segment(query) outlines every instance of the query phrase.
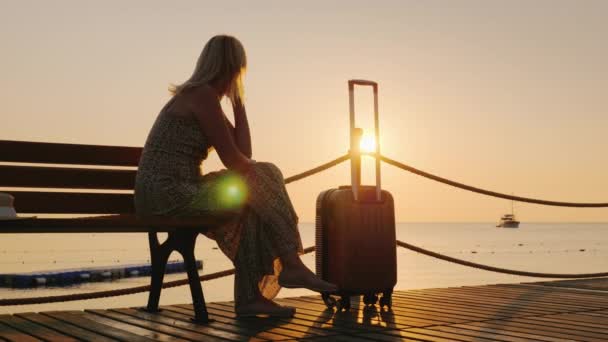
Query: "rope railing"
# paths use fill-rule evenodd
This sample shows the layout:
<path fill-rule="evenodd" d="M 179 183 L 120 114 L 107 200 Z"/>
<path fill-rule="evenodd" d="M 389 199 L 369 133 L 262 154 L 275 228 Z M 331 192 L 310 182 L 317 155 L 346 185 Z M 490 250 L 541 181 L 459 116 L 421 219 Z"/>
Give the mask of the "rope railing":
<path fill-rule="evenodd" d="M 379 155 L 380 160 L 384 162 L 409 172 L 449 185 L 481 194 L 523 202 L 533 203 L 553 206 L 574 207 L 608 207 L 608 203 L 583 203 L 561 202 L 542 200 L 509 195 L 477 188 L 440 177 L 417 169 L 384 156 Z M 457 264 L 489 271 L 514 275 L 544 278 L 555 278 L 570 279 L 600 277 L 608 277 L 608 272 L 579 274 L 561 274 L 530 272 L 494 267 L 451 257 L 397 240 L 396 245 L 429 256 Z M 150 285 L 146 285 L 122 289 L 75 294 L 54 296 L 0 299 L 0 306 L 40 304 L 112 297 L 146 292 L 150 290 Z M 308 177 L 337 165 L 351 158 L 351 154 L 349 153 L 340 157 L 309 170 L 283 179 L 286 184 Z M 198 277 L 202 281 L 209 281 L 234 274 L 234 268 Z M 188 278 L 163 283 L 163 289 L 181 286 L 189 284 Z M 304 249 L 304 254 L 313 252 L 316 248 L 312 246 Z M 376 157 L 374 153 L 364 153 L 371 156 Z"/>
<path fill-rule="evenodd" d="M 399 240 L 397 240 L 397 246 L 398 246 L 429 256 L 450 262 L 466 266 L 485 270 L 500 273 L 522 276 L 527 276 L 531 277 L 544 278 L 574 279 L 589 278 L 604 277 L 608 276 L 608 272 L 594 273 L 572 274 L 547 273 L 531 272 L 507 269 L 490 266 L 455 258 L 435 252 L 427 250 Z"/>
<path fill-rule="evenodd" d="M 120 296 L 150 291 L 150 285 L 145 285 L 121 289 L 73 294 L 52 296 L 5 299 L 0 299 L 0 306 L 20 305 L 39 304 L 46 304 L 50 303 L 83 300 Z M 205 275 L 199 277 L 201 281 L 206 281 L 228 276 L 234 274 L 234 269 L 230 269 Z M 163 283 L 162 289 L 176 287 L 188 284 L 188 278 Z"/>
<path fill-rule="evenodd" d="M 553 206 L 570 207 L 593 207 L 597 208 L 604 207 L 608 207 L 608 203 L 583 203 L 563 202 L 543 200 L 510 195 L 487 190 L 482 189 L 460 183 L 437 176 L 420 170 L 405 164 L 396 161 L 381 155 L 380 157 L 382 161 L 399 168 L 424 177 L 449 185 L 470 191 L 490 196 L 517 201 Z"/>
<path fill-rule="evenodd" d="M 294 175 L 284 179 L 285 185 L 295 181 L 308 177 L 312 175 L 328 169 L 350 159 L 350 153 L 342 156 L 331 161 L 314 168 L 306 171 L 299 174 Z"/>

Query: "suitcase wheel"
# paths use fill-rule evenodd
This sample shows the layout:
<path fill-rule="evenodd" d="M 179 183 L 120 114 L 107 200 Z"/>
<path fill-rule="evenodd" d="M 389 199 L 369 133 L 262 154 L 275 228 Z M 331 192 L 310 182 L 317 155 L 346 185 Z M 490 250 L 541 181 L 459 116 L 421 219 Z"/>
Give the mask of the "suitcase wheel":
<path fill-rule="evenodd" d="M 387 290 L 389 291 L 384 292 L 381 298 L 380 299 L 380 306 L 381 310 L 384 306 L 387 306 L 390 310 L 392 306 L 392 290 Z"/>
<path fill-rule="evenodd" d="M 327 293 L 322 293 L 322 297 L 323 301 L 328 309 L 333 309 L 335 306 L 336 308 L 337 303 L 336 299 L 329 294 Z"/>
<path fill-rule="evenodd" d="M 378 296 L 376 294 L 372 293 L 367 293 L 369 294 L 364 294 L 363 299 L 364 304 L 367 305 L 374 305 L 376 304 L 378 300 Z"/>
<path fill-rule="evenodd" d="M 336 307 L 338 311 L 349 311 L 351 307 L 350 298 L 350 296 L 341 296 L 340 300 L 337 301 L 337 303 Z"/>

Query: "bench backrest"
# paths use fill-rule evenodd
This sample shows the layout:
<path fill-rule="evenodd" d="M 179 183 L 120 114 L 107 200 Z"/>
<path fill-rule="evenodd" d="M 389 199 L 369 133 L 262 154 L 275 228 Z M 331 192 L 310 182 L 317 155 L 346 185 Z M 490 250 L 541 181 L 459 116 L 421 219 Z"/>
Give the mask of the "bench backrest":
<path fill-rule="evenodd" d="M 105 146 L 0 140 L 0 192 L 7 192 L 15 197 L 15 208 L 18 213 L 55 214 L 134 214 L 133 192 L 138 163 L 142 151 L 142 147 Z"/>

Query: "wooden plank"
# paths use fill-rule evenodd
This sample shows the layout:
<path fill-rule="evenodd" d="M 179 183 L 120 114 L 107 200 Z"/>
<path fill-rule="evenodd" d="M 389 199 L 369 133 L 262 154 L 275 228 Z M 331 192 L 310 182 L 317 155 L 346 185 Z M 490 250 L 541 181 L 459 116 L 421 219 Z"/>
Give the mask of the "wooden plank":
<path fill-rule="evenodd" d="M 434 338 L 438 337 L 443 338 L 447 338 L 455 341 L 478 342 L 492 342 L 497 340 L 494 338 L 488 338 L 481 335 L 483 334 L 472 334 L 475 336 L 470 336 L 473 335 L 469 333 L 465 334 L 456 333 L 452 331 L 432 330 L 428 328 L 411 328 L 404 331 L 406 333 L 418 333 L 418 334 L 431 336 Z"/>
<path fill-rule="evenodd" d="M 438 317 L 438 320 L 444 320 L 453 323 L 464 322 L 474 320 L 486 319 L 489 315 L 472 312 L 465 312 L 453 309 L 452 307 L 441 304 L 434 303 L 430 303 L 427 301 L 408 301 L 394 297 L 393 298 L 393 304 L 392 311 L 397 312 L 407 312 L 422 313 Z M 308 299 L 312 297 L 304 297 Z"/>
<path fill-rule="evenodd" d="M 184 339 L 162 333 L 152 330 L 133 325 L 127 322 L 110 319 L 87 312 L 83 312 L 82 315 L 85 318 L 95 322 L 109 326 L 115 329 L 120 329 L 126 331 L 131 332 L 140 336 L 150 338 L 156 341 L 187 341 Z"/>
<path fill-rule="evenodd" d="M 453 314 L 453 311 L 445 312 L 435 312 L 427 310 L 422 310 L 417 307 L 414 309 L 407 307 L 401 307 L 394 304 L 392 308 L 389 312 L 393 315 L 425 320 L 428 324 L 428 322 L 440 324 L 441 323 L 457 323 L 470 320 L 472 318 L 463 319 L 461 315 L 457 315 Z M 319 296 L 305 296 L 301 297 L 298 297 L 298 300 L 324 305 L 324 304 Z M 358 307 L 365 309 L 379 310 L 379 305 L 368 307 L 366 308 L 362 300 L 357 303 L 355 298 L 351 299 L 351 301 L 355 301 Z"/>
<path fill-rule="evenodd" d="M 608 298 L 606 291 L 590 290 L 578 288 L 545 286 L 537 283 L 516 283 L 512 284 L 506 283 L 508 284 L 502 284 L 488 285 L 488 287 L 502 291 L 511 291 L 513 292 L 531 290 L 542 291 L 570 296 L 575 298 L 578 297 L 593 297 L 605 302 Z"/>
<path fill-rule="evenodd" d="M 588 310 L 589 308 L 582 305 L 556 301 L 555 298 L 553 300 L 545 299 L 545 294 L 530 292 L 525 292 L 515 295 L 504 294 L 488 295 L 482 291 L 474 292 L 465 292 L 454 289 L 454 291 L 435 291 L 421 292 L 414 295 L 439 298 L 439 297 L 456 299 L 464 301 L 477 301 L 483 297 L 483 303 L 488 305 L 503 304 L 508 302 L 511 307 L 517 304 L 526 304 L 530 302 L 530 299 L 534 299 L 535 309 L 539 311 L 549 313 L 564 310 Z M 516 306 L 521 308 L 521 305 Z"/>
<path fill-rule="evenodd" d="M 261 322 L 272 321 L 273 326 L 289 330 L 302 335 L 297 338 L 304 338 L 312 336 L 325 336 L 336 335 L 336 332 L 329 331 L 326 329 L 315 327 L 308 321 L 304 320 L 299 317 L 289 318 L 247 318 L 241 319 L 237 318 L 232 305 L 226 305 L 226 303 L 212 303 L 206 307 L 213 312 L 215 316 L 219 315 L 228 318 L 237 320 L 239 322 L 248 321 Z M 192 305 L 179 305 L 181 307 L 190 309 Z"/>
<path fill-rule="evenodd" d="M 538 309 L 534 307 L 509 306 L 508 300 L 501 303 L 488 303 L 480 298 L 476 300 L 472 298 L 467 299 L 458 297 L 456 296 L 452 297 L 448 295 L 424 295 L 420 296 L 407 294 L 402 296 L 401 295 L 393 296 L 393 302 L 402 298 L 431 302 L 442 305 L 458 306 L 465 312 L 475 312 L 498 313 L 508 316 L 515 314 L 527 314 L 531 315 L 544 314 L 549 314 L 559 312 L 558 310 L 554 310 Z M 521 304 L 526 305 L 526 303 Z"/>
<path fill-rule="evenodd" d="M 353 310 L 345 312 L 334 312 L 334 310 L 328 310 L 324 305 L 320 304 L 310 303 L 301 301 L 296 298 L 283 298 L 274 300 L 279 303 L 292 306 L 297 308 L 297 312 L 306 311 L 316 314 L 327 319 L 327 323 L 330 323 L 336 326 L 359 329 L 376 330 L 380 331 L 392 328 L 393 322 L 384 322 L 378 319 L 369 319 L 361 312 Z M 411 327 L 408 325 L 400 324 L 399 327 L 404 328 Z"/>
<path fill-rule="evenodd" d="M 555 322 L 565 326 L 579 327 L 581 330 L 592 331 L 594 330 L 605 331 L 608 329 L 608 319 L 596 322 L 584 322 L 566 319 L 564 319 L 563 315 L 559 315 L 541 316 L 533 317 L 529 317 L 526 319 L 531 320 L 549 322 Z"/>
<path fill-rule="evenodd" d="M 79 327 L 91 331 L 96 332 L 105 336 L 116 339 L 120 341 L 131 342 L 152 342 L 156 339 L 140 335 L 140 330 L 134 333 L 128 329 L 125 330 L 124 327 L 113 324 L 107 325 L 109 324 L 101 323 L 96 320 L 92 320 L 80 312 L 70 312 L 72 311 L 64 312 L 57 311 L 55 312 L 42 312 L 42 314 Z"/>
<path fill-rule="evenodd" d="M 526 314 L 510 312 L 501 312 L 499 308 L 495 308 L 494 311 L 489 311 L 479 309 L 475 307 L 448 305 L 447 304 L 442 307 L 448 310 L 452 310 L 453 313 L 462 313 L 463 315 L 467 315 L 468 321 L 478 321 L 492 319 L 507 318 L 517 316 L 527 316 Z M 429 307 L 435 309 L 442 306 L 440 303 L 422 303 L 419 306 L 423 309 L 423 306 Z M 403 303 L 393 303 L 393 305 L 403 305 Z M 469 317 L 474 314 L 478 317 Z"/>
<path fill-rule="evenodd" d="M 157 323 L 162 324 L 179 329 L 196 333 L 202 339 L 208 337 L 216 338 L 226 340 L 231 340 L 238 341 L 246 339 L 253 341 L 264 341 L 261 339 L 254 338 L 247 335 L 234 333 L 235 328 L 230 331 L 224 330 L 220 328 L 216 328 L 213 322 L 207 325 L 196 324 L 189 321 L 182 320 L 164 316 L 159 313 L 149 313 L 145 311 L 136 309 L 128 309 L 111 309 L 109 311 L 131 316 Z"/>
<path fill-rule="evenodd" d="M 534 325 L 542 327 L 541 329 L 552 329 L 556 328 L 561 330 L 562 329 L 566 332 L 577 335 L 592 338 L 599 338 L 606 337 L 606 327 L 599 329 L 588 327 L 584 327 L 565 323 L 560 321 L 550 320 L 548 318 L 553 316 L 543 316 L 546 318 L 542 319 L 539 317 L 516 318 L 508 320 L 511 323 L 518 323 Z"/>
<path fill-rule="evenodd" d="M 391 310 L 397 313 L 406 312 L 406 313 L 415 312 L 433 317 L 438 317 L 438 319 L 446 322 L 447 323 L 454 324 L 472 321 L 487 319 L 488 315 L 472 313 L 467 313 L 454 310 L 449 307 L 442 307 L 437 305 L 433 306 L 411 305 L 407 305 L 407 307 L 403 307 L 400 303 L 394 303 Z M 443 317 L 447 317 L 449 319 L 444 319 Z M 459 318 L 452 318 L 457 317 Z"/>
<path fill-rule="evenodd" d="M 92 145 L 38 142 L 4 140 L 0 140 L 0 162 L 44 163 L 61 164 L 94 165 L 133 166 L 138 166 L 139 161 L 143 148 L 139 147 L 108 146 L 104 145 Z"/>
<path fill-rule="evenodd" d="M 378 322 L 375 324 L 369 324 L 369 322 L 362 323 L 358 323 L 359 317 L 359 313 L 349 312 L 344 312 L 338 313 L 331 311 L 320 311 L 306 307 L 299 307 L 298 302 L 291 302 L 287 299 L 278 299 L 277 302 L 283 304 L 297 307 L 296 317 L 312 321 L 319 326 L 326 327 L 330 327 L 334 329 L 346 330 L 346 333 L 350 334 L 359 332 L 362 328 L 368 331 L 380 331 L 388 329 L 388 326 L 383 326 Z"/>
<path fill-rule="evenodd" d="M 105 342 L 113 342 L 114 340 L 90 331 L 59 321 L 48 316 L 41 315 L 36 313 L 20 313 L 14 315 L 46 327 L 72 337 L 83 340 Z"/>
<path fill-rule="evenodd" d="M 581 315 L 599 317 L 608 317 L 608 311 L 590 311 L 586 312 L 579 312 L 575 314 Z"/>
<path fill-rule="evenodd" d="M 75 218 L 41 218 L 13 221 L 0 221 L 0 233 L 105 233 L 138 232 L 170 232 L 187 229 L 194 229 L 200 232 L 204 232 L 209 228 L 230 222 L 231 220 L 238 219 L 236 215 L 228 213 L 223 216 L 217 214 L 208 216 L 176 218 L 174 217 L 152 217 L 140 218 L 133 215 L 110 215 Z"/>
<path fill-rule="evenodd" d="M 391 342 L 404 341 L 424 341 L 443 342 L 447 342 L 460 341 L 454 339 L 438 337 L 404 331 L 396 331 L 390 334 L 378 333 L 365 333 L 357 335 L 358 337 L 367 338 L 374 341 L 387 341 Z"/>
<path fill-rule="evenodd" d="M 340 333 L 329 328 L 322 328 L 314 326 L 313 322 L 294 317 L 295 318 L 272 318 L 274 325 L 286 329 L 303 334 L 300 338 L 304 338 L 312 336 L 334 336 Z M 236 316 L 224 308 L 221 306 L 214 306 L 210 307 L 214 314 L 229 318 L 234 318 L 240 321 Z M 265 318 L 255 318 L 252 320 L 260 320 Z M 219 312 L 224 310 L 224 313 Z"/>
<path fill-rule="evenodd" d="M 106 310 L 84 310 L 87 312 L 92 313 L 107 318 L 115 320 L 120 322 L 129 324 L 149 330 L 180 338 L 191 341 L 196 341 L 201 339 L 204 337 L 205 341 L 225 341 L 224 339 L 212 336 L 194 333 L 187 330 L 183 330 L 178 327 L 174 326 L 169 327 L 169 326 L 144 319 Z"/>
<path fill-rule="evenodd" d="M 44 167 L 7 165 L 0 165 L 0 186 L 11 187 L 50 188 L 97 189 L 133 190 L 135 185 L 136 170 L 122 170 L 100 169 L 76 168 Z"/>
<path fill-rule="evenodd" d="M 522 338 L 527 341 L 536 341 L 559 342 L 569 341 L 562 338 L 557 338 L 539 335 L 532 332 L 527 333 L 520 331 L 507 330 L 500 327 L 495 328 L 478 326 L 466 324 L 451 325 L 450 328 L 464 329 L 499 335 L 501 336 L 518 337 Z M 432 327 L 431 329 L 436 329 L 443 328 L 445 327 Z"/>
<path fill-rule="evenodd" d="M 579 334 L 573 333 L 566 329 L 555 328 L 517 322 L 512 322 L 509 320 L 492 320 L 494 321 L 476 322 L 472 322 L 468 324 L 484 327 L 490 327 L 495 329 L 499 329 L 507 331 L 512 331 L 529 333 L 557 338 L 575 340 L 582 340 L 583 338 L 587 341 L 606 341 L 606 334 L 604 334 L 598 338 L 594 337 L 586 337 Z"/>
<path fill-rule="evenodd" d="M 369 337 L 374 339 L 385 340 L 385 339 L 392 340 L 397 336 L 402 337 L 406 336 L 411 339 L 416 337 L 421 338 L 421 336 L 424 336 L 424 338 L 432 340 L 442 340 L 437 336 L 446 335 L 445 333 L 441 332 L 427 332 L 427 335 L 418 335 L 409 333 L 413 328 L 409 328 L 404 331 L 408 334 L 401 334 L 390 336 L 381 336 L 381 334 L 395 332 L 395 330 L 384 330 L 375 334 L 367 336 L 368 335 L 355 335 L 358 336 L 364 336 Z M 307 297 L 301 297 L 297 298 L 279 299 L 281 301 L 292 303 L 297 303 L 296 299 L 301 301 L 303 299 L 314 299 Z M 477 339 L 468 337 L 464 336 L 466 337 L 461 337 L 461 340 L 484 340 L 482 339 Z M 360 315 L 365 308 L 361 307 L 355 314 Z M 442 339 L 445 340 L 455 340 L 452 334 L 449 339 Z M 310 301 L 307 306 L 310 307 L 315 304 Z M 361 326 L 361 330 L 365 331 L 367 327 Z M 322 304 L 317 304 L 319 306 L 319 309 L 323 308 Z"/>
<path fill-rule="evenodd" d="M 577 289 L 597 290 L 606 291 L 608 290 L 608 278 L 588 278 L 584 279 L 563 280 L 557 281 L 537 282 L 525 283 L 523 284 L 530 285 L 538 285 L 554 287 L 563 287 Z"/>
<path fill-rule="evenodd" d="M 249 328 L 260 329 L 260 331 L 266 331 L 286 336 L 283 338 L 296 339 L 314 336 L 319 336 L 314 334 L 305 333 L 288 328 L 285 323 L 277 320 L 278 319 L 258 318 L 254 317 L 242 319 L 237 319 L 235 315 L 223 311 L 208 307 L 208 312 L 213 315 L 213 319 L 226 323 L 233 324 L 245 325 Z M 181 308 L 185 312 L 192 312 L 190 307 L 186 305 L 177 305 L 170 308 L 175 309 Z"/>
<path fill-rule="evenodd" d="M 324 329 L 314 326 L 312 322 L 305 320 L 301 319 L 298 317 L 294 317 L 292 318 L 278 318 L 273 320 L 280 322 L 281 326 L 287 328 L 297 331 L 313 334 L 319 336 L 323 336 L 334 335 L 339 334 L 335 331 L 331 331 L 328 329 Z M 209 303 L 207 308 L 211 308 L 225 311 L 231 315 L 231 317 L 235 317 L 234 312 L 234 306 L 227 303 Z"/>
<path fill-rule="evenodd" d="M 368 342 L 372 341 L 372 339 L 364 338 L 357 337 L 352 335 L 335 335 L 337 336 L 332 336 L 314 337 L 310 338 L 300 339 L 297 341 L 316 342 L 322 342 L 320 341 L 331 342 L 335 341 L 338 342 Z"/>
<path fill-rule="evenodd" d="M 246 327 L 232 325 L 214 320 L 213 321 L 204 326 L 220 331 L 224 331 L 226 333 L 230 333 L 247 337 L 247 339 L 260 340 L 269 340 L 284 339 L 285 336 L 273 334 L 259 333 L 252 331 Z M 192 323 L 191 318 L 193 316 L 182 313 L 164 309 L 156 313 L 158 315 L 165 318 L 174 320 L 177 322 L 181 322 Z"/>
<path fill-rule="evenodd" d="M 319 312 L 314 310 L 306 310 L 301 308 L 297 308 L 294 318 L 292 318 L 292 322 L 298 322 L 306 326 L 311 325 L 317 328 L 324 329 L 330 329 L 334 332 L 340 334 L 352 334 L 358 332 L 358 328 L 354 327 L 339 326 L 332 324 L 331 320 L 333 315 L 324 313 L 319 314 Z M 224 303 L 215 303 L 222 305 L 228 305 L 232 306 L 232 304 L 223 302 Z M 275 298 L 275 302 L 279 303 L 280 299 Z"/>
<path fill-rule="evenodd" d="M 602 317 L 584 315 L 584 313 L 578 313 L 574 314 L 563 314 L 555 315 L 555 317 L 558 317 L 563 320 L 568 322 L 587 323 L 602 325 L 608 327 L 608 316 Z"/>
<path fill-rule="evenodd" d="M 464 288 L 459 288 L 448 292 L 454 293 L 488 297 L 495 298 L 516 298 L 525 295 L 535 295 L 537 302 L 547 305 L 555 304 L 570 305 L 580 307 L 585 303 L 584 309 L 588 309 L 594 307 L 603 307 L 608 306 L 608 298 L 603 295 L 591 293 L 577 293 L 568 289 L 568 291 L 555 291 L 551 288 L 547 289 L 542 287 L 532 288 L 491 288 L 485 287 L 473 288 L 468 287 Z M 446 292 L 444 289 L 442 292 Z"/>
<path fill-rule="evenodd" d="M 1 192 L 7 192 L 15 197 L 14 207 L 18 213 L 73 214 L 131 214 L 135 213 L 133 194 L 115 193 L 87 193 L 65 192 L 45 192 L 4 190 Z"/>
<path fill-rule="evenodd" d="M 414 326 L 426 326 L 438 324 L 444 324 L 449 323 L 449 320 L 432 317 L 419 312 L 403 312 L 395 310 L 386 311 L 380 310 L 375 306 L 366 307 L 362 301 L 357 302 L 357 298 L 351 298 L 351 310 L 359 311 L 363 321 L 370 321 L 376 319 L 380 322 L 385 322 L 389 326 L 395 328 L 406 328 Z M 299 297 L 297 299 L 316 305 L 320 305 L 325 309 L 325 305 L 306 297 Z"/>
<path fill-rule="evenodd" d="M 466 313 L 460 312 L 448 307 L 435 305 L 425 306 L 424 303 L 416 303 L 412 304 L 408 303 L 403 304 L 394 300 L 391 310 L 397 313 L 420 313 L 427 314 L 432 317 L 437 317 L 446 321 L 446 322 L 455 323 L 484 319 L 489 315 L 473 313 Z M 316 303 L 322 302 L 319 296 L 306 296 L 304 297 L 298 297 L 303 300 L 312 301 Z"/>
<path fill-rule="evenodd" d="M 439 331 L 447 333 L 452 333 L 465 336 L 486 338 L 492 340 L 497 340 L 511 342 L 530 342 L 530 337 L 525 338 L 521 337 L 505 335 L 502 331 L 496 331 L 488 332 L 477 330 L 472 330 L 450 326 L 433 326 L 425 329 Z"/>
<path fill-rule="evenodd" d="M 10 326 L 0 323 L 0 341 L 19 342 L 39 342 L 43 340 L 37 338 L 15 329 Z M 2 316 L 0 316 L 0 321 L 2 321 Z"/>
<path fill-rule="evenodd" d="M 41 339 L 45 341 L 60 342 L 73 342 L 77 341 L 77 339 L 50 329 L 46 327 L 29 321 L 19 317 L 6 315 L 0 317 L 0 323 L 10 326 L 14 329 L 35 337 Z"/>
<path fill-rule="evenodd" d="M 282 340 L 287 339 L 290 337 L 273 332 L 265 331 L 265 327 L 253 326 L 247 322 L 236 324 L 229 320 L 225 320 L 220 317 L 219 318 L 213 315 L 209 315 L 214 321 L 207 326 L 212 326 L 215 328 L 233 332 L 241 335 L 250 336 L 261 339 L 272 340 Z M 159 314 L 159 315 L 184 321 L 190 321 L 193 313 L 189 310 L 173 306 L 164 306 Z"/>
<path fill-rule="evenodd" d="M 543 314 L 547 312 L 529 312 L 529 310 L 523 312 L 514 310 L 515 309 L 502 308 L 495 305 L 488 306 L 477 303 L 465 302 L 464 303 L 459 301 L 446 299 L 438 299 L 430 298 L 422 299 L 412 296 L 397 298 L 394 295 L 393 300 L 393 305 L 397 305 L 401 306 L 405 305 L 426 307 L 435 308 L 442 308 L 449 309 L 462 314 L 470 316 L 476 316 L 483 319 L 507 317 L 511 317 L 516 314 L 519 315 L 532 315 Z"/>
<path fill-rule="evenodd" d="M 604 306 L 608 305 L 608 292 L 592 291 L 570 288 L 548 287 L 538 285 L 524 284 L 515 284 L 519 286 L 509 286 L 512 284 L 505 284 L 501 285 L 494 285 L 488 286 L 494 289 L 499 293 L 515 294 L 530 291 L 542 292 L 548 296 L 555 296 L 552 298 L 560 298 L 560 300 L 575 304 L 581 300 L 586 301 L 593 305 Z"/>

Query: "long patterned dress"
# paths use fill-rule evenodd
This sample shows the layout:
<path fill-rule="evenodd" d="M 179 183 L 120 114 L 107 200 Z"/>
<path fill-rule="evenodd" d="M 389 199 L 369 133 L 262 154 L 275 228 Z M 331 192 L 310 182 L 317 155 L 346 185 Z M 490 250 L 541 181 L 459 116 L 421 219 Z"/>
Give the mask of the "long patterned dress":
<path fill-rule="evenodd" d="M 223 225 L 204 234 L 216 241 L 220 249 L 228 256 L 235 266 L 235 301 L 237 305 L 251 300 L 259 293 L 270 300 L 279 292 L 278 275 L 281 270 L 280 256 L 295 252 L 302 253 L 302 244 L 297 226 L 298 218 L 286 191 L 282 172 L 273 164 L 259 161 L 244 175 L 231 170 L 223 170 L 202 174 L 201 166 L 211 148 L 193 113 L 176 113 L 169 110 L 173 98 L 160 112 L 146 140 L 136 176 L 135 195 L 135 206 L 137 215 L 162 215 L 178 217 L 206 216 L 225 211 L 238 212 L 238 220 Z"/>

